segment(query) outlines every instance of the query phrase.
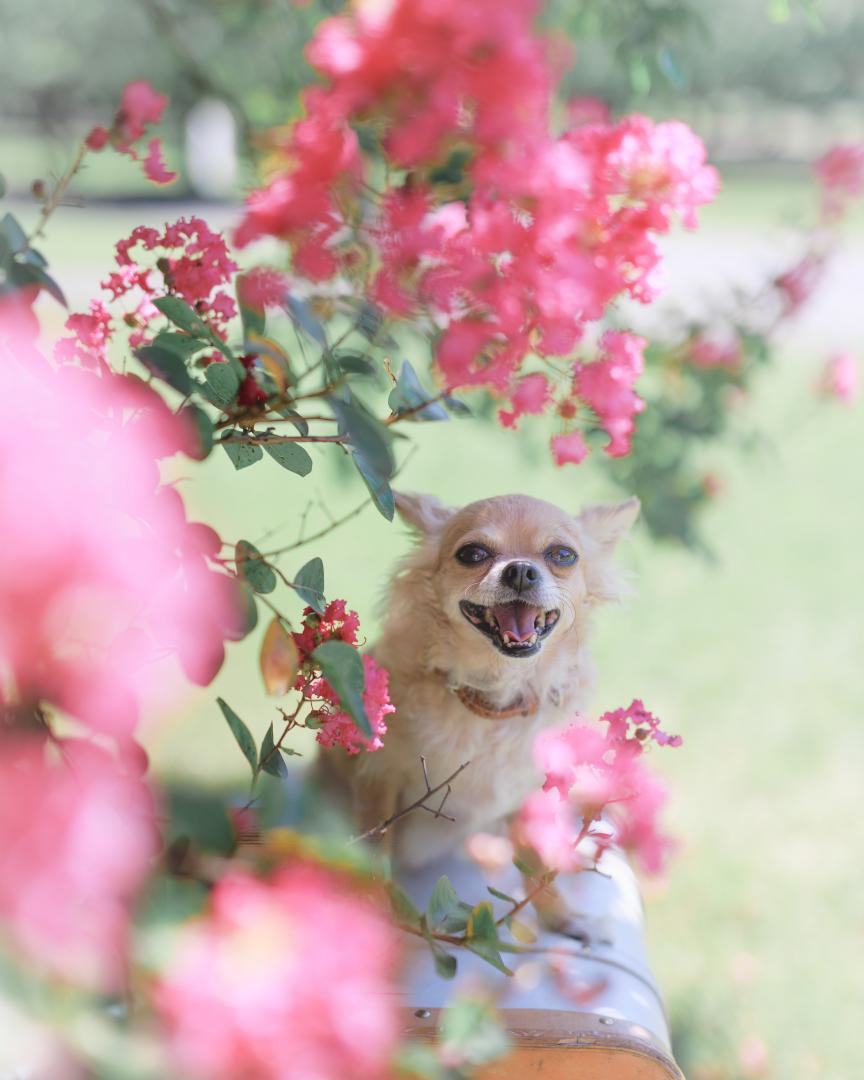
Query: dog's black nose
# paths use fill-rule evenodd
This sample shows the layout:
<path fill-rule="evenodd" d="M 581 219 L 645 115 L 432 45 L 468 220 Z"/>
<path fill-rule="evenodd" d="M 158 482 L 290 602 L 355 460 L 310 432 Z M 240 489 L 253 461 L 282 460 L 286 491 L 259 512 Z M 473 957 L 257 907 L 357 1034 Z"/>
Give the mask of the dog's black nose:
<path fill-rule="evenodd" d="M 518 593 L 528 590 L 540 580 L 540 571 L 533 563 L 525 561 L 515 561 L 506 565 L 502 573 L 502 582 Z"/>

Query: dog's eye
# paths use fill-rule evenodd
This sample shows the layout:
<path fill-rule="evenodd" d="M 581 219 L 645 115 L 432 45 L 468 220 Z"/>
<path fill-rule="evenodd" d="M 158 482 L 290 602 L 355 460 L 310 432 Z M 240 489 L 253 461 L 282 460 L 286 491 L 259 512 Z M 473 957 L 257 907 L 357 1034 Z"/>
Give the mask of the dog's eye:
<path fill-rule="evenodd" d="M 485 561 L 491 557 L 491 552 L 486 548 L 479 544 L 467 544 L 456 551 L 455 558 L 464 565 L 474 565 Z"/>
<path fill-rule="evenodd" d="M 568 566 L 572 565 L 577 561 L 578 555 L 573 549 L 563 545 L 556 545 L 545 551 L 545 557 L 552 562 L 560 566 Z"/>

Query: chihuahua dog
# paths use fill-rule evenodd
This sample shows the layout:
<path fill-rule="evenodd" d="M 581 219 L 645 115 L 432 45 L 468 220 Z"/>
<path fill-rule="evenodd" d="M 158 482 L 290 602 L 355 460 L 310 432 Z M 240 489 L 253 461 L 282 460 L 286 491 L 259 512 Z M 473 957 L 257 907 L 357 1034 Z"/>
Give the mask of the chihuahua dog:
<path fill-rule="evenodd" d="M 415 811 L 398 820 L 388 835 L 399 864 L 413 868 L 434 860 L 473 831 L 493 829 L 514 812 L 540 779 L 533 762 L 532 743 L 540 729 L 565 725 L 589 702 L 595 680 L 588 642 L 592 611 L 600 604 L 620 598 L 623 584 L 613 562 L 613 549 L 638 516 L 639 500 L 587 508 L 576 516 L 534 497 L 514 495 L 486 499 L 457 510 L 445 507 L 434 497 L 402 494 L 396 496 L 398 513 L 416 531 L 419 543 L 399 568 L 390 584 L 382 636 L 371 652 L 390 672 L 390 694 L 396 709 L 382 750 L 353 759 L 327 762 L 351 788 L 356 828 L 361 832 L 373 829 L 422 797 L 427 787 L 449 778 L 465 761 L 471 764 L 453 782 L 444 817 Z"/>

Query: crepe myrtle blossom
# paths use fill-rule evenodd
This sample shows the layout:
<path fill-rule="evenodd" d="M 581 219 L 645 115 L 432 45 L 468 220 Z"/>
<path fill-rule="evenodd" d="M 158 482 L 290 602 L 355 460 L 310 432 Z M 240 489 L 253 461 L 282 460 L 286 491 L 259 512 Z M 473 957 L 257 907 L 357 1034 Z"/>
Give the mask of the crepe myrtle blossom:
<path fill-rule="evenodd" d="M 557 138 L 550 131 L 553 49 L 535 30 L 536 0 L 504 5 L 486 0 L 466 6 L 451 0 L 398 0 L 384 5 L 364 2 L 320 24 L 306 54 L 324 81 L 304 96 L 305 113 L 276 151 L 274 169 L 265 187 L 251 194 L 235 238 L 240 246 L 269 235 L 290 243 L 294 270 L 317 284 L 338 275 L 357 282 L 388 315 L 428 317 L 440 331 L 434 353 L 440 379 L 448 389 L 481 385 L 504 397 L 520 389 L 521 367 L 529 356 L 567 356 L 613 300 L 625 294 L 646 303 L 659 291 L 660 252 L 656 240 L 677 219 L 692 228 L 698 207 L 714 198 L 719 184 L 716 171 L 706 163 L 704 146 L 685 125 L 635 116 L 615 123 L 595 108 Z M 411 172 L 401 185 L 376 196 L 372 172 L 356 135 L 358 126 L 375 138 L 387 164 Z M 629 418 L 609 415 L 610 453 L 625 453 L 629 445 Z M 504 424 L 516 424 L 520 402 L 500 413 Z M 541 405 L 527 394 L 541 384 L 535 380 L 523 390 L 525 404 Z M 442 181 L 452 168 L 457 191 Z M 458 168 L 447 161 L 458 148 Z"/>
<path fill-rule="evenodd" d="M 208 527 L 187 522 L 178 492 L 159 485 L 158 459 L 189 448 L 196 437 L 189 422 L 172 414 L 159 395 L 135 377 L 91 372 L 67 365 L 55 371 L 30 344 L 0 341 L 5 387 L 0 404 L 0 528 L 5 552 L 0 569 L 0 675 L 13 685 L 18 702 L 56 705 L 84 724 L 123 740 L 132 734 L 142 700 L 153 695 L 151 662 L 174 653 L 188 676 L 201 683 L 210 681 L 223 660 L 225 638 L 243 636 L 234 580 L 209 568 L 222 543 Z"/>
<path fill-rule="evenodd" d="M 341 709 L 338 695 L 321 674 L 312 652 L 326 641 L 337 640 L 353 646 L 357 645 L 359 622 L 356 612 L 348 610 L 345 600 L 337 599 L 330 602 L 321 616 L 310 607 L 304 609 L 302 629 L 292 634 L 300 656 L 301 668 L 294 687 L 314 706 L 306 724 L 316 730 L 316 740 L 326 747 L 341 746 L 350 754 L 381 749 L 387 729 L 386 717 L 396 711 L 389 698 L 389 673 L 369 656 L 363 655 L 364 682 L 363 703 L 372 731 L 371 739 L 360 731 L 352 717 Z"/>
<path fill-rule="evenodd" d="M 352 889 L 348 881 L 316 865 L 300 862 L 283 867 L 265 881 L 238 870 L 230 873 L 213 888 L 208 914 L 182 928 L 172 962 L 156 983 L 154 997 L 171 1056 L 182 1073 L 198 1080 L 233 1080 L 239 1076 L 267 1080 L 384 1080 L 399 1037 L 395 975 L 397 952 L 395 933 L 385 918 Z"/>
<path fill-rule="evenodd" d="M 134 160 L 140 160 L 140 143 L 150 126 L 160 122 L 168 101 L 167 96 L 159 93 L 146 81 L 138 80 L 127 84 L 123 91 L 120 104 L 110 129 L 98 125 L 89 132 L 85 140 L 87 149 L 98 152 L 110 145 L 119 152 L 128 155 Z M 144 172 L 148 179 L 157 184 L 171 184 L 178 175 L 166 169 L 160 140 L 154 137 L 149 141 L 142 163 Z"/>
<path fill-rule="evenodd" d="M 845 351 L 832 354 L 825 362 L 820 377 L 818 385 L 819 392 L 826 397 L 833 398 L 845 405 L 849 405 L 858 397 L 860 380 L 859 364 L 855 357 Z"/>
<path fill-rule="evenodd" d="M 586 363 L 579 362 L 575 365 L 573 385 L 576 397 L 590 406 L 610 438 L 604 450 L 609 456 L 618 457 L 629 453 L 635 425 L 634 417 L 644 409 L 645 403 L 633 390 L 635 382 L 644 369 L 644 350 L 647 344 L 645 339 L 626 331 L 607 331 L 600 339 L 599 348 L 600 354 L 597 359 Z"/>
<path fill-rule="evenodd" d="M 143 781 L 122 771 L 107 753 L 82 740 L 64 741 L 60 760 L 49 761 L 41 738 L 5 739 L 0 747 L 0 937 L 53 975 L 103 991 L 114 991 L 122 986 L 128 948 L 129 906 L 149 871 L 158 849 L 153 798 Z"/>
<path fill-rule="evenodd" d="M 641 763 L 644 743 L 654 740 L 660 745 L 679 746 L 681 737 L 668 735 L 660 729 L 659 723 L 637 699 L 629 707 L 604 714 L 600 719 L 609 725 L 605 732 L 584 724 L 574 724 L 564 730 L 542 733 L 535 742 L 535 758 L 546 779 L 542 790 L 531 793 L 520 810 L 513 827 L 517 841 L 532 848 L 547 867 L 558 870 L 574 870 L 584 866 L 584 841 L 593 845 L 595 859 L 611 842 L 631 851 L 646 872 L 659 872 L 675 844 L 659 831 L 658 818 L 666 798 L 665 788 Z M 600 818 L 608 817 L 613 827 L 605 828 Z"/>
<path fill-rule="evenodd" d="M 137 225 L 128 236 L 118 241 L 115 251 L 116 269 L 101 283 L 114 313 L 100 300 L 91 301 L 89 314 L 75 313 L 66 320 L 66 328 L 72 336 L 60 339 L 55 347 L 55 357 L 64 363 L 74 360 L 87 367 L 107 366 L 107 349 L 120 325 L 130 329 L 129 343 L 133 348 L 145 343 L 150 335 L 150 323 L 163 317 L 153 301 L 168 294 L 180 297 L 217 333 L 223 336 L 228 323 L 237 313 L 235 301 L 226 289 L 237 269 L 222 235 L 210 229 L 203 219 L 194 216 L 180 219 L 160 229 Z"/>
<path fill-rule="evenodd" d="M 837 145 L 825 153 L 815 164 L 814 169 L 822 188 L 822 207 L 823 217 L 829 221 L 836 220 L 844 215 L 850 204 L 864 193 L 864 144 Z"/>

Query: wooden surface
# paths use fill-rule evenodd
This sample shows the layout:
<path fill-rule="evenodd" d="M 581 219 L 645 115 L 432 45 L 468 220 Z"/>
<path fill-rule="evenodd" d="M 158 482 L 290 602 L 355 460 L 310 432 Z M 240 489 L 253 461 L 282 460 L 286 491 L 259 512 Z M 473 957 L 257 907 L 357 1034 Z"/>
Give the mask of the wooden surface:
<path fill-rule="evenodd" d="M 542 1080 L 685 1080 L 669 1054 L 647 1029 L 625 1020 L 601 1017 L 596 1014 L 545 1010 L 503 1009 L 500 1014 L 511 1035 L 513 1047 L 507 1057 L 479 1071 L 477 1080 L 528 1080 L 535 1075 Z M 405 1033 L 416 1038 L 433 1039 L 437 1029 L 439 1009 L 405 1009 Z"/>

